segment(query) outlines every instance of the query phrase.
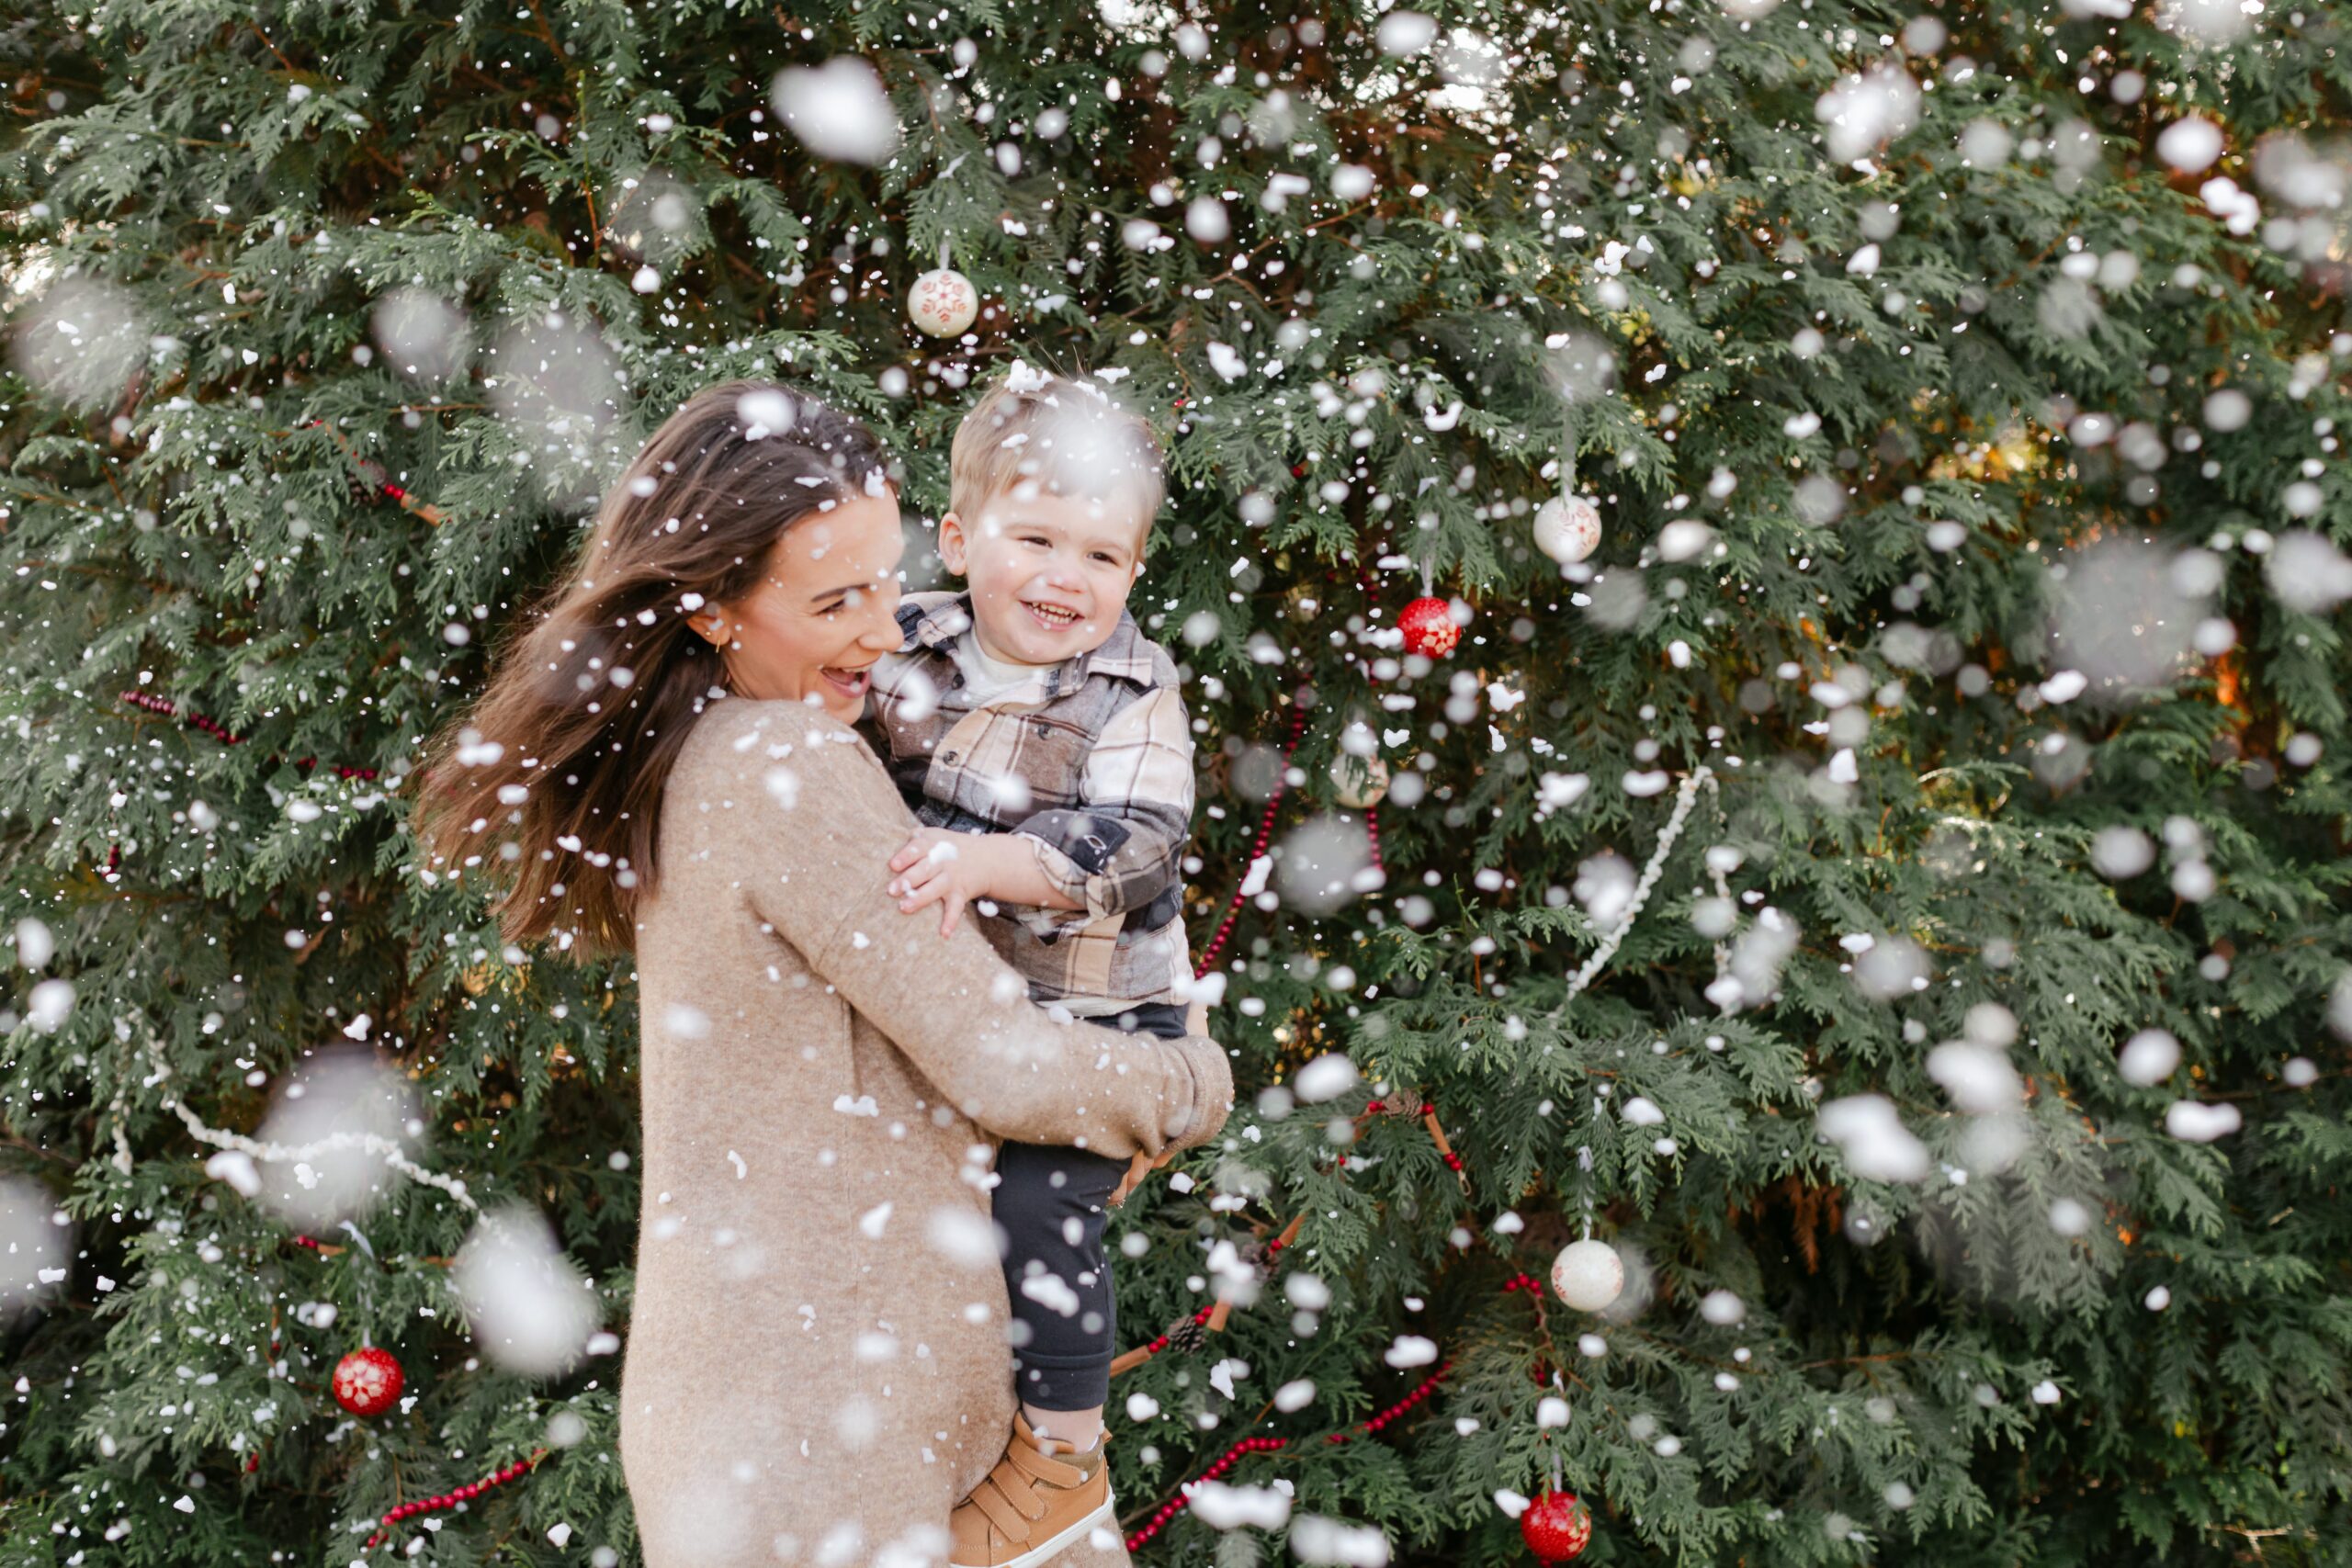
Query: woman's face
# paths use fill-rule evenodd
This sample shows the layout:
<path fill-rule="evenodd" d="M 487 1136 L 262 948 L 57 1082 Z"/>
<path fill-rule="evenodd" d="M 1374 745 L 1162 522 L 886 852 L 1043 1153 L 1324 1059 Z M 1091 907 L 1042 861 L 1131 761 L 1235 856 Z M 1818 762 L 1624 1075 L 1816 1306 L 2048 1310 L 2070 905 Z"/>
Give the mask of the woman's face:
<path fill-rule="evenodd" d="M 752 700 L 803 700 L 816 703 L 842 723 L 854 723 L 863 714 L 873 661 L 901 645 L 895 616 L 899 596 L 898 568 L 904 546 L 896 496 L 864 494 L 798 520 L 772 547 L 763 576 L 742 599 L 700 611 L 691 625 L 721 650 L 729 690 Z"/>

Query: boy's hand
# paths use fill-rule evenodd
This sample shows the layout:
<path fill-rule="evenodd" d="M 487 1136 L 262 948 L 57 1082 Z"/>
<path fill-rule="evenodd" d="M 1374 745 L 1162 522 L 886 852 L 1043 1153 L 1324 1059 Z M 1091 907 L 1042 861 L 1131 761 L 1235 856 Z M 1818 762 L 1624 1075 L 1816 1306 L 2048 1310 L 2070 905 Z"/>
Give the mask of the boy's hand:
<path fill-rule="evenodd" d="M 919 829 L 888 863 L 894 875 L 886 891 L 899 897 L 901 913 L 911 913 L 933 902 L 943 906 L 942 937 L 953 933 L 966 906 L 976 897 L 1001 896 L 990 885 L 1000 874 L 998 860 L 1006 841 L 993 836 L 957 833 L 942 829 Z"/>

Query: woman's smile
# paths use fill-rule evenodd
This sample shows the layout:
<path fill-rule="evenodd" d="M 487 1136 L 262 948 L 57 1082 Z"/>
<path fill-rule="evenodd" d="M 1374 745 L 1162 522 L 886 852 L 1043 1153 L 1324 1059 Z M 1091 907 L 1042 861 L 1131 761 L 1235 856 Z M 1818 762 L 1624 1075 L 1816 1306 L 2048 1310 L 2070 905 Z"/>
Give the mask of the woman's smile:
<path fill-rule="evenodd" d="M 852 670 L 830 666 L 820 669 L 821 675 L 847 703 L 863 703 L 871 686 L 871 664 Z"/>

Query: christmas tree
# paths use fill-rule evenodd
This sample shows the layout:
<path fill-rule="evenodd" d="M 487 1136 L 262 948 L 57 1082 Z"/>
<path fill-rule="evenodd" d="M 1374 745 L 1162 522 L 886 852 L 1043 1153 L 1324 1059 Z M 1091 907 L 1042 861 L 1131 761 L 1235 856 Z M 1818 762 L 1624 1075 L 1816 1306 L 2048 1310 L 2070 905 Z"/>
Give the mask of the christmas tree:
<path fill-rule="evenodd" d="M 866 417 L 900 457 L 910 520 L 944 507 L 946 439 L 983 384 L 1014 362 L 1106 376 L 1168 442 L 1172 497 L 1132 608 L 1185 663 L 1203 761 L 1189 915 L 1243 1097 L 1227 1132 L 1125 1211 L 1119 1292 L 1141 1358 L 1114 1383 L 1115 1485 L 1146 1562 L 1507 1562 L 1572 1547 L 1589 1509 L 1593 1562 L 2333 1562 L 2352 1523 L 2352 1240 L 2346 754 L 2345 206 L 2352 51 L 2339 13 L 2210 0 L 1893 9 L 1808 0 L 1376 7 L 470 5 L 31 6 L 6 28 L 0 559 L 6 570 L 0 865 L 16 975 L 0 1048 L 0 1562 L 71 1564 L 633 1561 L 613 1418 L 636 1225 L 630 967 L 503 945 L 478 898 L 419 875 L 408 777 L 572 547 L 592 500 L 670 407 L 723 378 L 779 378 Z M 936 339 L 908 319 L 919 276 L 967 276 L 978 319 Z"/>

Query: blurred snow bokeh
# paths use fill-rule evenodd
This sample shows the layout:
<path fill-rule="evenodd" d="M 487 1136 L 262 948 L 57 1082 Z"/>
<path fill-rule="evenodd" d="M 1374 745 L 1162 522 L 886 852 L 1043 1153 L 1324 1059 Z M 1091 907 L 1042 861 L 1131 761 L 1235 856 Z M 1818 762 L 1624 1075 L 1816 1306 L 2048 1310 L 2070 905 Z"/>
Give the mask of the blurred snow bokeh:
<path fill-rule="evenodd" d="M 1327 815 L 1309 819 L 1286 836 L 1275 851 L 1275 878 L 1283 904 L 1311 915 L 1330 915 L 1382 884 L 1382 874 L 1372 865 L 1369 842 L 1363 824 Z"/>
<path fill-rule="evenodd" d="M 831 160 L 872 165 L 887 161 L 898 146 L 900 130 L 897 115 L 875 69 L 863 60 L 843 55 L 815 68 L 790 67 L 778 73 L 772 85 L 771 100 L 780 117 L 813 154 Z"/>
<path fill-rule="evenodd" d="M 618 362 L 592 324 L 573 321 L 560 311 L 552 310 L 507 330 L 489 352 L 489 385 L 496 412 L 512 434 L 548 500 L 557 504 L 577 503 L 594 491 L 604 474 L 618 471 L 629 456 L 609 440 L 623 414 L 628 396 Z"/>
<path fill-rule="evenodd" d="M 560 1374 L 578 1363 L 598 1325 L 600 1313 L 594 1289 L 564 1251 L 548 1223 L 537 1210 L 517 1203 L 483 1215 L 452 1264 L 452 1280 L 473 1337 L 486 1357 L 505 1371 L 537 1377 Z"/>
<path fill-rule="evenodd" d="M 283 1089 L 258 1132 L 259 1142 L 301 1156 L 288 1160 L 259 1160 L 251 1171 L 256 1199 L 299 1230 L 315 1232 L 363 1216 L 403 1178 L 385 1161 L 393 1149 L 413 1156 L 413 1144 L 424 1132 L 407 1079 L 384 1066 L 365 1048 L 336 1048 L 317 1053 Z"/>
<path fill-rule="evenodd" d="M 2069 552 L 2052 568 L 2052 664 L 2054 669 L 2077 671 L 2088 677 L 2094 693 L 2107 686 L 2143 688 L 2167 683 L 2181 674 L 2184 660 L 2193 647 L 2211 592 L 2217 584 L 2217 559 L 2202 550 L 2178 554 L 2155 546 L 2111 537 Z"/>
<path fill-rule="evenodd" d="M 0 1176 L 0 1327 L 47 1304 L 61 1292 L 69 1274 L 68 1255 L 73 1233 L 64 1213 L 46 1190 L 28 1179 Z"/>
<path fill-rule="evenodd" d="M 1829 1101 L 1820 1106 L 1815 1126 L 1820 1136 L 1838 1145 L 1849 1170 L 1863 1179 L 1897 1183 L 1922 1179 L 1933 1166 L 1926 1146 L 1905 1126 L 1893 1101 L 1880 1095 L 1860 1095 Z"/>
<path fill-rule="evenodd" d="M 387 359 L 400 374 L 427 387 L 444 386 L 465 373 L 472 355 L 468 320 L 462 311 L 429 289 L 405 286 L 379 298 L 370 314 L 371 334 Z"/>
<path fill-rule="evenodd" d="M 150 339 L 132 294 L 117 285 L 90 278 L 66 277 L 52 284 L 28 311 L 16 333 L 13 356 L 19 370 L 42 396 L 75 408 L 91 409 L 109 404 L 119 396 L 149 354 Z"/>

